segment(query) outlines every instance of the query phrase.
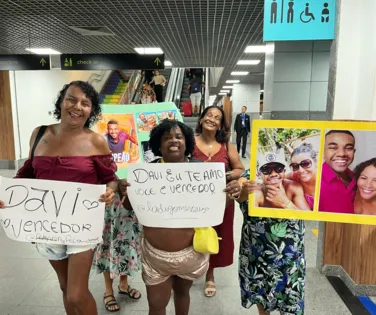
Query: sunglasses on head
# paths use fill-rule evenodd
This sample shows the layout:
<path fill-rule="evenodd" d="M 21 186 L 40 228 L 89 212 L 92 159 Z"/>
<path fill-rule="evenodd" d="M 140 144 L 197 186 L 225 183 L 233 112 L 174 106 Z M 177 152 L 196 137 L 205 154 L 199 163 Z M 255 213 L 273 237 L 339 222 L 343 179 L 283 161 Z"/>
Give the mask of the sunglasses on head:
<path fill-rule="evenodd" d="M 283 172 L 285 170 L 285 166 L 281 164 L 277 164 L 269 165 L 268 164 L 261 167 L 260 170 L 263 175 L 269 175 L 274 171 L 279 174 Z"/>
<path fill-rule="evenodd" d="M 312 166 L 312 161 L 309 159 L 305 159 L 307 160 L 304 160 L 299 163 L 292 163 L 290 164 L 290 168 L 295 172 L 299 170 L 300 166 L 301 167 L 306 170 Z"/>

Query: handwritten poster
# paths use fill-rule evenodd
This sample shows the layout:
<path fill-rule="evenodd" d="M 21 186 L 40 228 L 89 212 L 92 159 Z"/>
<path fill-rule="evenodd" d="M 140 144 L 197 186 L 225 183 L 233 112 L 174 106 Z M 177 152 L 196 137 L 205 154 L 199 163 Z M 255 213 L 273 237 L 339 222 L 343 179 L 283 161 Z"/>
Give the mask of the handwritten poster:
<path fill-rule="evenodd" d="M 225 168 L 223 163 L 151 163 L 149 164 L 133 164 L 129 165 L 128 174 L 128 181 L 131 185 L 128 189 L 128 196 L 139 221 L 143 225 L 150 227 L 175 228 L 206 227 L 220 225 L 223 221 L 226 199 L 226 194 L 224 191 L 226 184 Z"/>
<path fill-rule="evenodd" d="M 250 195 L 249 210 L 249 215 L 253 216 L 312 220 L 376 225 L 376 122 L 338 121 L 300 121 L 254 120 L 252 131 L 251 178 L 264 188 Z"/>
<path fill-rule="evenodd" d="M 4 201 L 6 208 L 0 210 L 0 222 L 8 237 L 17 241 L 72 245 L 99 244 L 102 240 L 105 204 L 97 201 L 106 189 L 105 185 L 93 185 L 58 181 L 27 179 L 15 179 L 0 177 L 0 199 Z"/>

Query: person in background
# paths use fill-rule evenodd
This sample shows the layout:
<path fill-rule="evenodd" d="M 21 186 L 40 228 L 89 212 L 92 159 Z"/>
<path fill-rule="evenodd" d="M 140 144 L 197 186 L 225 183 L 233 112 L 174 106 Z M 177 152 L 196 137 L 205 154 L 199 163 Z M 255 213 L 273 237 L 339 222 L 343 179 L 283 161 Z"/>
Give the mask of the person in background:
<path fill-rule="evenodd" d="M 376 215 L 376 157 L 361 163 L 354 169 L 355 177 L 357 181 L 357 188 L 355 200 L 355 214 L 372 215 Z"/>
<path fill-rule="evenodd" d="M 227 178 L 228 183 L 234 180 L 237 180 L 244 171 L 244 168 L 241 162 L 234 146 L 229 141 L 229 127 L 224 115 L 223 109 L 216 106 L 209 106 L 202 113 L 197 125 L 196 130 L 195 145 L 192 157 L 205 162 L 216 162 L 225 163 L 226 171 L 231 171 Z M 206 282 L 204 292 L 205 296 L 210 297 L 216 295 L 216 286 L 214 280 L 214 268 L 230 266 L 233 262 L 234 242 L 233 236 L 234 214 L 234 200 L 229 200 L 225 211 L 223 224 L 214 227 L 218 234 L 222 239 L 219 243 L 219 254 L 210 256 L 210 266 L 206 276 Z"/>
<path fill-rule="evenodd" d="M 130 141 L 136 145 L 138 145 L 137 140 L 126 132 L 124 131 L 120 131 L 119 128 L 118 122 L 114 120 L 110 120 L 107 124 L 107 129 L 108 133 L 104 136 L 107 142 L 112 153 L 120 153 L 124 152 L 124 149 L 126 140 Z"/>
<path fill-rule="evenodd" d="M 263 187 L 250 179 L 250 170 L 247 170 L 238 181 L 242 187 L 241 194 L 238 200 L 244 219 L 242 228 L 239 255 L 239 279 L 241 294 L 241 305 L 247 309 L 256 304 L 260 315 L 268 315 L 274 311 L 284 314 L 304 315 L 304 298 L 306 271 L 304 240 L 305 227 L 303 221 L 299 220 L 278 219 L 257 217 L 252 217 L 248 215 L 249 210 L 248 199 L 250 193 L 259 193 Z"/>
<path fill-rule="evenodd" d="M 193 105 L 193 116 L 195 116 L 199 115 L 200 108 L 202 96 L 202 87 L 204 87 L 204 84 L 201 79 L 195 74 L 193 74 L 193 79 L 191 80 L 190 81 L 188 85 L 187 90 L 190 96 L 192 107 Z"/>
<path fill-rule="evenodd" d="M 349 168 L 353 161 L 355 156 L 355 137 L 349 130 L 332 130 L 326 133 L 324 151 L 324 161 L 322 168 L 322 174 L 319 205 L 319 211 L 325 212 L 342 213 L 354 213 L 354 203 L 356 188 L 356 180 L 354 174 Z M 334 196 L 338 196 L 338 198 L 334 198 Z"/>
<path fill-rule="evenodd" d="M 152 81 L 154 74 L 153 70 L 145 70 L 144 72 L 145 80 L 145 84 L 150 84 L 151 80 Z"/>
<path fill-rule="evenodd" d="M 154 70 L 154 75 L 151 82 L 150 81 L 150 85 L 154 84 L 154 89 L 156 96 L 157 103 L 158 102 L 163 102 L 163 88 L 167 82 L 166 78 L 162 75 L 160 73 L 158 70 Z"/>
<path fill-rule="evenodd" d="M 258 165 L 260 165 L 258 171 L 262 179 L 262 191 L 255 191 L 255 207 L 276 208 L 285 209 L 306 210 L 310 210 L 310 207 L 305 198 L 303 187 L 300 183 L 286 178 L 286 165 L 284 153 L 266 152 L 264 153 L 258 152 Z"/>
<path fill-rule="evenodd" d="M 234 129 L 236 138 L 237 148 L 238 153 L 240 154 L 241 142 L 242 144 L 242 158 L 246 158 L 245 154 L 246 152 L 247 138 L 250 133 L 251 130 L 250 125 L 250 117 L 247 113 L 246 115 L 247 108 L 246 106 L 242 106 L 242 112 L 236 116 L 235 122 L 234 125 Z"/>
<path fill-rule="evenodd" d="M 291 155 L 290 169 L 294 172 L 286 178 L 299 182 L 302 186 L 304 191 L 304 195 L 306 200 L 309 205 L 312 211 L 314 207 L 314 202 L 316 186 L 317 166 L 317 152 L 313 149 L 312 144 L 304 143 L 298 147 L 294 149 Z"/>
<path fill-rule="evenodd" d="M 201 278 L 209 268 L 209 255 L 198 253 L 193 248 L 194 228 L 158 228 L 143 226 L 143 238 L 141 242 L 142 250 L 142 276 L 147 288 L 147 294 L 149 306 L 149 315 L 165 315 L 167 306 L 171 297 L 171 290 L 174 290 L 175 314 L 184 315 L 189 314 L 190 298 L 189 292 L 193 282 Z M 155 156 L 163 156 L 150 163 L 193 163 L 201 161 L 189 157 L 194 149 L 194 135 L 192 129 L 179 121 L 165 119 L 151 131 L 149 143 Z M 226 186 L 226 193 L 234 198 L 240 195 L 240 187 L 237 181 L 233 181 Z M 127 183 L 122 181 L 120 190 L 126 195 Z M 132 207 L 127 197 L 124 204 L 128 210 Z"/>
<path fill-rule="evenodd" d="M 127 296 L 132 299 L 137 300 L 141 298 L 141 293 L 128 284 L 128 276 L 133 276 L 141 270 L 141 251 L 140 242 L 141 228 L 133 210 L 129 210 L 124 207 L 122 203 L 123 196 L 120 191 L 116 196 L 114 204 L 105 214 L 105 222 L 103 236 L 103 241 L 97 249 L 94 259 L 93 266 L 97 274 L 103 273 L 105 281 L 105 293 L 103 298 L 106 310 L 110 312 L 120 311 L 120 307 L 114 296 L 113 285 L 113 280 L 117 277 L 121 277 L 118 288 L 118 294 Z"/>
<path fill-rule="evenodd" d="M 116 165 L 113 160 L 110 149 L 102 136 L 90 130 L 90 126 L 100 117 L 101 111 L 98 94 L 89 83 L 81 81 L 73 81 L 62 88 L 55 103 L 54 116 L 60 122 L 52 125 L 37 127 L 33 132 L 30 139 L 30 149 L 29 158 L 18 172 L 15 178 L 32 178 L 44 180 L 53 180 L 92 184 L 107 184 L 107 191 L 99 200 L 105 203 L 107 208 L 112 205 L 117 189 Z M 97 310 L 95 301 L 88 287 L 90 270 L 93 260 L 94 251 L 97 245 L 64 245 L 37 243 L 36 248 L 41 256 L 48 259 L 57 275 L 62 292 L 65 310 L 68 315 L 97 315 Z M 0 200 L 0 208 L 4 208 L 4 202 Z"/>
<path fill-rule="evenodd" d="M 155 102 L 156 100 L 156 96 L 154 91 L 151 86 L 147 83 L 145 83 L 142 88 L 141 91 L 141 103 L 144 104 L 150 104 Z"/>

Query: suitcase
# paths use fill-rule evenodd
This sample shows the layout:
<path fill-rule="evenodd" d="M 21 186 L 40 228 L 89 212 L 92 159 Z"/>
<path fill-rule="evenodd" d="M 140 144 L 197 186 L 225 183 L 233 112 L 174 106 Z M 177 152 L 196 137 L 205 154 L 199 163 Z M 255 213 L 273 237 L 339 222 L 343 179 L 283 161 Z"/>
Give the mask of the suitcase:
<path fill-rule="evenodd" d="M 182 103 L 182 111 L 184 116 L 187 117 L 191 117 L 192 115 L 192 106 L 191 102 L 187 101 Z"/>

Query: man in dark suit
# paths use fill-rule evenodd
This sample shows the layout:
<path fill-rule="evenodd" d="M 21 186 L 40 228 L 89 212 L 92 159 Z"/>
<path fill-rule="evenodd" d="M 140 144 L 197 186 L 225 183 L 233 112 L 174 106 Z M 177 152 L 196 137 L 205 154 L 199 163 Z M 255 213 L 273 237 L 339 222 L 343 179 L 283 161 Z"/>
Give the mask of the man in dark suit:
<path fill-rule="evenodd" d="M 242 113 L 238 114 L 236 117 L 234 127 L 237 145 L 237 149 L 238 153 L 240 153 L 240 149 L 241 143 L 242 141 L 242 158 L 245 158 L 246 147 L 247 143 L 247 138 L 250 132 L 250 119 L 249 115 L 246 114 L 247 108 L 248 107 L 244 106 L 242 108 Z"/>

